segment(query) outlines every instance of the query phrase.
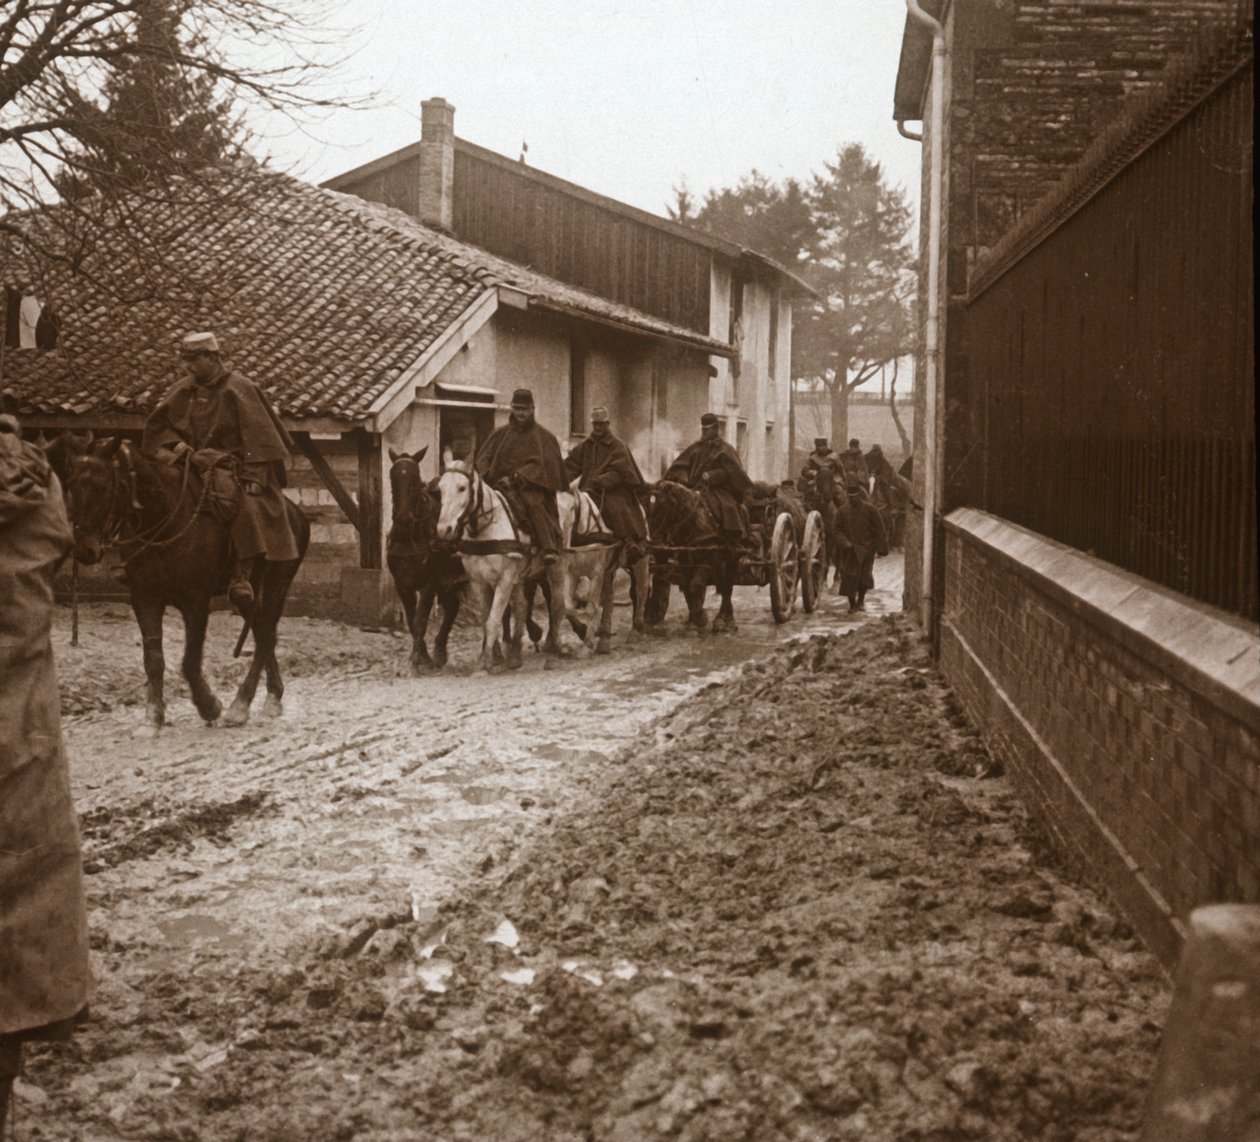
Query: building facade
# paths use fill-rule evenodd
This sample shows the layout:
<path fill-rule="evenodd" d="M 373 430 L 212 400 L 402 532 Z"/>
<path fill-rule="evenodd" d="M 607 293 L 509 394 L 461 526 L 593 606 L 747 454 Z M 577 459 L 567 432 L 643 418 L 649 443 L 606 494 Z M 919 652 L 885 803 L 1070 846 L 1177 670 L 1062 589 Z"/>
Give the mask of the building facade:
<path fill-rule="evenodd" d="M 929 508 L 907 543 L 907 601 L 931 631 L 943 668 L 996 753 L 1005 758 L 1038 822 L 1069 857 L 1117 897 L 1144 938 L 1168 965 L 1176 960 L 1189 910 L 1208 901 L 1260 901 L 1260 599 L 1257 594 L 1251 147 L 1253 62 L 1250 3 L 1139 4 L 909 2 L 893 115 L 924 150 L 921 367 L 916 370 L 915 497 Z"/>

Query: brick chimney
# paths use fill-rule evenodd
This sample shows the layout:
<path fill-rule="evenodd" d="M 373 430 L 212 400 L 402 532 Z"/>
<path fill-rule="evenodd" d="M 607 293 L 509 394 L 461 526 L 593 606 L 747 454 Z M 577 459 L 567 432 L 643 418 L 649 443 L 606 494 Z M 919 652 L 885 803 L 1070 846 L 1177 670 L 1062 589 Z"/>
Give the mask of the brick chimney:
<path fill-rule="evenodd" d="M 449 232 L 453 226 L 454 133 L 453 128 L 455 108 L 441 98 L 431 98 L 422 102 L 422 128 L 420 148 L 419 201 L 418 216 L 422 222 Z"/>

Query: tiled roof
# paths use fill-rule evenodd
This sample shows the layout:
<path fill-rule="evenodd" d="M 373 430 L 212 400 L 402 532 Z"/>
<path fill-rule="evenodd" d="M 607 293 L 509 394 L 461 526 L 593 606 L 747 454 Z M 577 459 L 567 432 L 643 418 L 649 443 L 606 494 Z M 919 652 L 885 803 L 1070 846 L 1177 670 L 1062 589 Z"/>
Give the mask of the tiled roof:
<path fill-rule="evenodd" d="M 6 350 L 0 380 L 0 399 L 6 409 L 28 414 L 145 413 L 182 374 L 174 353 L 183 331 L 214 329 L 230 366 L 257 381 L 283 415 L 358 420 L 476 300 L 499 284 L 513 285 L 541 301 L 660 336 L 679 337 L 711 352 L 726 349 L 721 343 L 537 274 L 431 230 L 406 215 L 256 167 L 210 178 L 177 200 L 130 201 L 117 224 L 120 237 L 73 245 L 74 272 L 62 261 L 43 260 L 37 273 L 10 247 L 0 246 L 0 277 L 7 285 L 25 285 L 55 308 L 62 322 L 56 350 Z M 43 240 L 71 249 L 62 228 Z M 34 222 L 45 236 L 51 233 L 47 217 Z"/>

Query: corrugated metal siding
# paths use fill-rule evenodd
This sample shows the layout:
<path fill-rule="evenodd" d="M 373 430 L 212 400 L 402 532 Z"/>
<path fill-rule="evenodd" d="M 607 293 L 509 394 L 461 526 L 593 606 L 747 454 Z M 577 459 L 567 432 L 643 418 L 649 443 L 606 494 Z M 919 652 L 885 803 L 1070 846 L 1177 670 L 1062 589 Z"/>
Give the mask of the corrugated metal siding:
<path fill-rule="evenodd" d="M 457 150 L 455 160 L 454 231 L 460 239 L 528 266 L 540 272 L 704 334 L 709 334 L 709 252 L 687 241 L 555 190 Z"/>
<path fill-rule="evenodd" d="M 1189 595 L 1253 619 L 1260 616 L 1257 585 L 1252 222 L 1253 71 L 1250 66 L 1224 84 L 1130 164 L 1107 186 L 967 305 L 971 377 L 985 406 L 983 504 L 988 510 Z"/>

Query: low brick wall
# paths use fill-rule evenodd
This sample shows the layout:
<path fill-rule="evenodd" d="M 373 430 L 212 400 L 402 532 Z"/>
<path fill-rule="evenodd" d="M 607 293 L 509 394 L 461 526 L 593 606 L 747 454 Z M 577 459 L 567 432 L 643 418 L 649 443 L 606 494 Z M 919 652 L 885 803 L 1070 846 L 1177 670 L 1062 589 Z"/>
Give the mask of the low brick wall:
<path fill-rule="evenodd" d="M 1171 970 L 1178 957 L 1189 910 L 1209 902 L 1260 902 L 1260 635 L 1247 623 L 1174 594 L 1112 566 L 980 511 L 961 508 L 946 519 L 945 592 L 940 631 L 940 665 L 994 752 L 1004 760 L 1035 818 L 1073 865 L 1114 896 L 1148 945 Z"/>

